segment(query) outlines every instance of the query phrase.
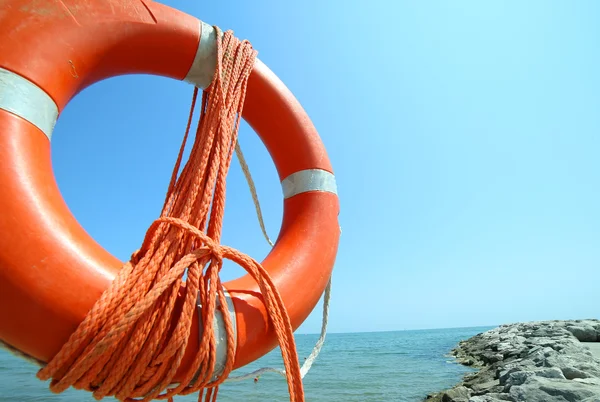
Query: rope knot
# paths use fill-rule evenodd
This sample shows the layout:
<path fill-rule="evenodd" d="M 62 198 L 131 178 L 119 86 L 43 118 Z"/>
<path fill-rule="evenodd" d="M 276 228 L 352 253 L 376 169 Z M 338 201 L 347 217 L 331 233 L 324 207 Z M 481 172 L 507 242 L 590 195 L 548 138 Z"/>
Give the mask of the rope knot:
<path fill-rule="evenodd" d="M 182 219 L 173 217 L 161 217 L 155 220 L 155 224 L 165 223 L 166 224 L 177 228 L 196 239 L 201 246 L 197 248 L 190 254 L 198 257 L 199 258 L 210 254 L 214 258 L 219 261 L 223 261 L 224 251 L 224 247 L 197 227 Z"/>
<path fill-rule="evenodd" d="M 224 258 L 224 250 L 223 246 L 219 245 L 213 248 L 210 248 L 212 258 L 218 262 L 219 268 L 219 269 L 222 268 L 222 262 Z"/>

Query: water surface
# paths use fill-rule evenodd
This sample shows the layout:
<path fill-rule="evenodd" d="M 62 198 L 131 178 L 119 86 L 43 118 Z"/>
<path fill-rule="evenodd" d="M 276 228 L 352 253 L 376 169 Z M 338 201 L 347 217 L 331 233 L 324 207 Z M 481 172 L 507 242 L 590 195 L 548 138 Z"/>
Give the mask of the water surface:
<path fill-rule="evenodd" d="M 331 402 L 344 401 L 387 401 L 414 402 L 422 400 L 428 393 L 442 390 L 456 384 L 469 369 L 457 364 L 446 354 L 460 341 L 492 328 L 488 327 L 446 329 L 344 334 L 329 334 L 321 354 L 304 380 L 307 401 Z M 0 354 L 0 401 L 87 402 L 95 401 L 91 395 L 83 391 L 69 390 L 62 394 L 54 395 L 49 391 L 46 383 L 40 381 L 35 377 L 36 367 L 2 350 Z M 246 382 L 226 384 L 221 387 L 218 400 L 222 402 L 243 401 L 289 401 L 285 379 L 276 374 L 269 373 L 262 376 L 256 384 L 251 380 Z M 282 367 L 281 355 L 278 348 L 258 361 L 239 370 L 240 374 L 265 366 Z M 318 335 L 295 335 L 301 360 L 308 356 Z M 176 401 L 189 402 L 197 400 L 197 396 L 176 397 Z M 114 402 L 111 397 L 104 400 Z"/>

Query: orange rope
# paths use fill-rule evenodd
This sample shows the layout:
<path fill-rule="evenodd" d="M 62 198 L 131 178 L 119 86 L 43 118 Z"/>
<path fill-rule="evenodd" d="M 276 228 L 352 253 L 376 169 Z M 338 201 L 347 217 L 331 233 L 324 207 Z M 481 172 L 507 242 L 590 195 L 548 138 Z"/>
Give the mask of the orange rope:
<path fill-rule="evenodd" d="M 225 380 L 233 368 L 235 351 L 233 327 L 219 275 L 224 259 L 232 260 L 241 266 L 257 281 L 279 341 L 287 375 L 290 401 L 304 401 L 304 396 L 299 364 L 291 323 L 281 297 L 266 270 L 256 261 L 243 253 L 219 244 L 225 204 L 225 183 L 236 142 L 248 80 L 257 54 L 248 41 L 239 41 L 229 30 L 223 36 L 218 28 L 217 67 L 212 85 L 203 93 L 199 125 L 189 159 L 177 178 L 198 94 L 195 88 L 187 128 L 172 176 L 161 215 L 149 228 L 140 250 L 135 252 L 60 351 L 37 375 L 42 380 L 53 378 L 49 388 L 58 394 L 70 387 L 92 391 L 96 400 L 110 395 L 122 400 L 172 399 L 174 395 L 199 391 L 199 401 L 216 401 L 219 384 Z M 192 319 L 196 311 L 197 296 L 201 299 L 203 327 L 200 344 L 192 365 L 177 387 L 168 389 L 180 365 L 189 340 Z M 216 341 L 213 330 L 213 319 L 217 309 L 223 313 L 228 340 L 228 352 L 225 370 L 218 380 L 210 382 L 216 361 Z M 180 313 L 175 307 L 180 291 L 184 295 Z"/>

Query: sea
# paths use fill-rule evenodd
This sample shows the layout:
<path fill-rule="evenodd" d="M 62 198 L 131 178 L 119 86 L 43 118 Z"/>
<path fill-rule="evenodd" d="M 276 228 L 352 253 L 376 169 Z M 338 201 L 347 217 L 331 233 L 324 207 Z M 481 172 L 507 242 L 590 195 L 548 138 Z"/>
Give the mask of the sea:
<path fill-rule="evenodd" d="M 382 401 L 414 402 L 421 401 L 429 394 L 449 388 L 459 382 L 464 374 L 473 370 L 456 363 L 448 354 L 458 342 L 493 328 L 488 327 L 463 328 L 362 333 L 328 334 L 321 353 L 304 380 L 306 400 L 323 402 Z M 70 389 L 61 394 L 51 394 L 47 383 L 36 379 L 36 366 L 0 349 L 0 401 L 89 402 L 96 401 L 88 392 Z M 286 379 L 275 373 L 265 373 L 256 381 L 250 380 L 237 383 L 226 383 L 220 387 L 218 402 L 289 401 Z M 282 359 L 278 348 L 254 363 L 237 370 L 233 374 L 243 374 L 262 367 L 282 367 Z M 297 346 L 301 362 L 310 354 L 318 335 L 301 335 L 296 335 Z M 197 401 L 197 395 L 177 396 L 174 401 L 188 402 Z M 104 401 L 116 401 L 105 397 Z"/>

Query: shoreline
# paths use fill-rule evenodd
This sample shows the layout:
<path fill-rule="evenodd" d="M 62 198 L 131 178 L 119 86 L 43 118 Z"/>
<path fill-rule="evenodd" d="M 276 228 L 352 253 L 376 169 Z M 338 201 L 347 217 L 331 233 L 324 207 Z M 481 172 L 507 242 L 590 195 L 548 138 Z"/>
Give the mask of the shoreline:
<path fill-rule="evenodd" d="M 505 324 L 460 342 L 450 353 L 459 364 L 479 369 L 475 372 L 466 374 L 461 382 L 448 390 L 428 395 L 423 401 L 432 402 L 590 402 L 600 402 L 600 320 L 594 319 L 585 320 L 558 320 Z"/>

